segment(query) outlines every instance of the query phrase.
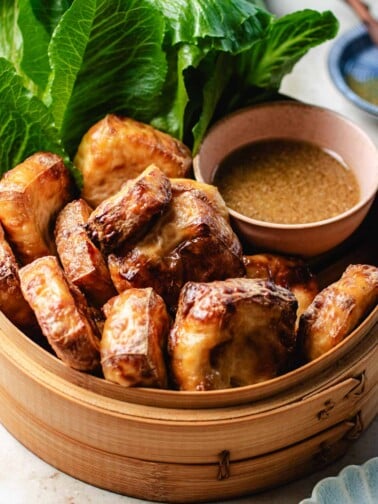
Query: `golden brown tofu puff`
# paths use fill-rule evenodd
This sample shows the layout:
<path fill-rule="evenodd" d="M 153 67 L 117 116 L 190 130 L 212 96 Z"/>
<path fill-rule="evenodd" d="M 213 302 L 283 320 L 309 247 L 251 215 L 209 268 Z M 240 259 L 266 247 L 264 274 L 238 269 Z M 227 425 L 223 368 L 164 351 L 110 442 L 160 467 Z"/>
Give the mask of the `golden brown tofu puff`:
<path fill-rule="evenodd" d="M 333 348 L 352 332 L 372 308 L 376 307 L 378 300 L 378 268 L 371 265 L 357 264 L 348 266 L 340 279 L 322 290 L 303 314 L 300 319 L 298 331 L 298 343 L 304 359 L 308 361 L 315 359 Z"/>
<path fill-rule="evenodd" d="M 21 288 L 25 298 L 33 310 L 43 333 L 58 357 L 66 364 L 75 369 L 85 371 L 93 371 L 98 369 L 100 364 L 99 343 L 99 333 L 95 322 L 92 317 L 84 296 L 74 285 L 69 284 L 55 256 L 44 256 L 21 268 L 19 272 L 21 284 Z"/>
<path fill-rule="evenodd" d="M 54 222 L 57 214 L 72 197 L 74 186 L 70 175 L 61 158 L 55 154 L 40 152 L 29 157 L 23 162 L 4 174 L 0 182 L 0 220 L 2 224 L 7 238 L 17 259 L 24 265 L 30 263 L 35 259 L 42 256 L 56 253 L 53 231 Z"/>
<path fill-rule="evenodd" d="M 135 246 L 119 250 L 109 255 L 108 264 L 113 282 L 118 292 L 134 287 L 139 288 L 152 287 L 166 302 L 170 311 L 174 312 L 181 288 L 188 281 L 209 281 L 234 277 L 244 276 L 245 272 L 243 261 L 241 244 L 229 224 L 227 210 L 215 187 L 188 179 L 182 180 L 172 180 L 172 199 L 167 209 L 146 234 Z"/>
<path fill-rule="evenodd" d="M 103 373 L 106 379 L 128 387 L 133 386 L 139 386 L 167 388 L 166 357 L 166 347 L 170 321 L 165 305 L 161 297 L 150 288 L 146 289 L 130 289 L 111 299 L 104 307 L 106 318 L 101 344 L 101 358 Z"/>
<path fill-rule="evenodd" d="M 113 296 L 117 294 L 110 277 L 110 274 L 106 262 L 100 251 L 91 241 L 86 231 L 85 226 L 93 209 L 82 199 L 78 199 L 67 204 L 58 215 L 55 228 L 55 237 L 58 254 L 67 278 L 83 292 L 91 304 L 97 307 L 101 307 Z"/>
<path fill-rule="evenodd" d="M 308 266 L 301 258 L 287 257 L 274 254 L 256 254 L 244 256 L 244 262 L 246 269 L 246 274 L 248 278 L 261 278 L 273 281 L 275 283 L 292 291 L 297 299 L 298 303 L 297 322 L 300 316 L 310 304 L 319 291 L 318 283 L 315 277 L 311 272 Z"/>
<path fill-rule="evenodd" d="M 294 328 L 297 305 L 297 301 L 291 292 L 269 281 L 257 279 L 235 278 L 207 283 L 188 282 L 181 291 L 176 319 L 170 333 L 168 345 L 172 377 L 178 389 L 191 391 L 212 390 L 249 385 L 270 379 L 288 370 L 295 347 L 295 332 Z"/>
<path fill-rule="evenodd" d="M 86 225 L 86 229 L 91 239 L 98 245 L 104 253 L 108 253 L 121 245 L 128 240 L 135 241 L 137 237 L 142 235 L 155 218 L 165 210 L 172 197 L 170 180 L 156 165 L 150 165 L 137 177 L 126 182 L 122 188 L 114 195 L 103 201 L 90 215 Z"/>
<path fill-rule="evenodd" d="M 31 334 L 38 329 L 38 324 L 31 308 L 24 298 L 21 290 L 18 272 L 19 268 L 18 264 L 11 248 L 5 238 L 3 230 L 0 224 L 0 309 L 8 319 L 20 329 L 29 334 Z"/>
<path fill-rule="evenodd" d="M 90 128 L 83 137 L 74 160 L 76 166 L 82 174 L 83 182 L 82 197 L 95 207 L 104 200 L 116 193 L 127 180 L 135 178 L 150 164 L 154 164 L 162 170 L 167 177 L 185 177 L 190 173 L 192 162 L 191 152 L 185 145 L 176 139 L 148 125 L 129 118 L 109 114 Z"/>

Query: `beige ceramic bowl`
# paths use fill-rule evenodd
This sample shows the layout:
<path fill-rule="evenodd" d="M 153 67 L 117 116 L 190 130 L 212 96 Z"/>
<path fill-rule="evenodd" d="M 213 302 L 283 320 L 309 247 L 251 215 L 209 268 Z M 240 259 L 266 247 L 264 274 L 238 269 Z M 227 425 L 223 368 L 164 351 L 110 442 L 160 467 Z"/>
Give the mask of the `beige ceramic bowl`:
<path fill-rule="evenodd" d="M 194 173 L 197 180 L 212 184 L 219 164 L 231 151 L 254 141 L 278 138 L 296 139 L 311 142 L 337 153 L 353 170 L 360 187 L 360 200 L 354 207 L 335 217 L 313 223 L 299 224 L 281 224 L 265 222 L 249 218 L 229 208 L 235 229 L 241 238 L 260 249 L 304 256 L 314 256 L 328 251 L 349 237 L 358 227 L 366 215 L 375 197 L 378 185 L 378 152 L 372 140 L 356 125 L 344 117 L 328 109 L 289 100 L 285 100 L 246 108 L 227 116 L 212 127 L 204 140 L 194 161 Z"/>

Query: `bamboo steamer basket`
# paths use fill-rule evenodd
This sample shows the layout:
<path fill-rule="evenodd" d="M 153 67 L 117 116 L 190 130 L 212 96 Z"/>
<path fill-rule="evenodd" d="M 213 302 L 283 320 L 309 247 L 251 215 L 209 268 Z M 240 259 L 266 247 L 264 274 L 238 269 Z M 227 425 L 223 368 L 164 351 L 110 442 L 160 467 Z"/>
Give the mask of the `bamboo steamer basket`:
<path fill-rule="evenodd" d="M 8 431 L 34 453 L 58 469 L 90 484 L 132 497 L 161 502 L 204 502 L 238 497 L 274 487 L 318 470 L 342 455 L 370 424 L 378 412 L 378 306 L 339 346 L 318 359 L 280 377 L 255 385 L 228 390 L 204 392 L 181 392 L 140 388 L 129 389 L 71 369 L 15 328 L 4 316 L 0 315 L 0 420 Z M 323 286 L 335 280 L 350 262 L 378 264 L 378 245 L 371 231 L 376 225 L 378 214 L 378 199 L 360 229 L 345 244 L 326 256 L 317 258 L 313 265 Z"/>

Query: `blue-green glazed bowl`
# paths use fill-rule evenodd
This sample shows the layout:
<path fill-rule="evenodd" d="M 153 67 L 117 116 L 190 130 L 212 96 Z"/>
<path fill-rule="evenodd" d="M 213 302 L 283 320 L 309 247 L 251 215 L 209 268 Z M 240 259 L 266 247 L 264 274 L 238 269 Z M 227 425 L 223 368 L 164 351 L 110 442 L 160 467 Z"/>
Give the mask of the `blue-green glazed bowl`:
<path fill-rule="evenodd" d="M 378 456 L 369 460 L 364 464 L 360 466 L 352 465 L 346 467 L 335 477 L 327 477 L 316 484 L 310 498 L 302 500 L 300 504 L 374 504 L 378 503 Z"/>
<path fill-rule="evenodd" d="M 370 80 L 373 84 L 373 89 L 374 103 L 378 97 L 378 47 L 372 42 L 365 26 L 362 24 L 348 31 L 335 40 L 329 53 L 328 62 L 328 67 L 330 75 L 335 85 L 342 94 L 356 106 L 374 116 L 378 117 L 378 105 L 363 98 L 349 86 L 351 77 L 355 82 L 364 83 Z"/>

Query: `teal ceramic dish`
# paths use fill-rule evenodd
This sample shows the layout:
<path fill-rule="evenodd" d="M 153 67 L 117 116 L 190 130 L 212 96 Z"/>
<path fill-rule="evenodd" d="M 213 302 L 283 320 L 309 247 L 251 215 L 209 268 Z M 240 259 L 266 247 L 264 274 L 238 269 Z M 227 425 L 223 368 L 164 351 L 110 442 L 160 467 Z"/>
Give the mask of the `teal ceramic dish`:
<path fill-rule="evenodd" d="M 317 483 L 313 490 L 311 497 L 300 502 L 300 504 L 374 504 L 378 503 L 378 456 L 371 459 L 361 466 L 351 465 L 344 468 L 337 477 L 328 477 Z"/>
<path fill-rule="evenodd" d="M 378 104 L 375 103 L 378 98 L 378 46 L 374 45 L 369 36 L 366 27 L 362 24 L 348 31 L 334 41 L 329 54 L 328 65 L 330 75 L 335 85 L 342 94 L 355 105 L 366 112 L 370 114 L 378 117 Z M 363 88 L 369 97 L 374 97 L 369 101 L 356 92 L 356 85 L 361 90 Z"/>

